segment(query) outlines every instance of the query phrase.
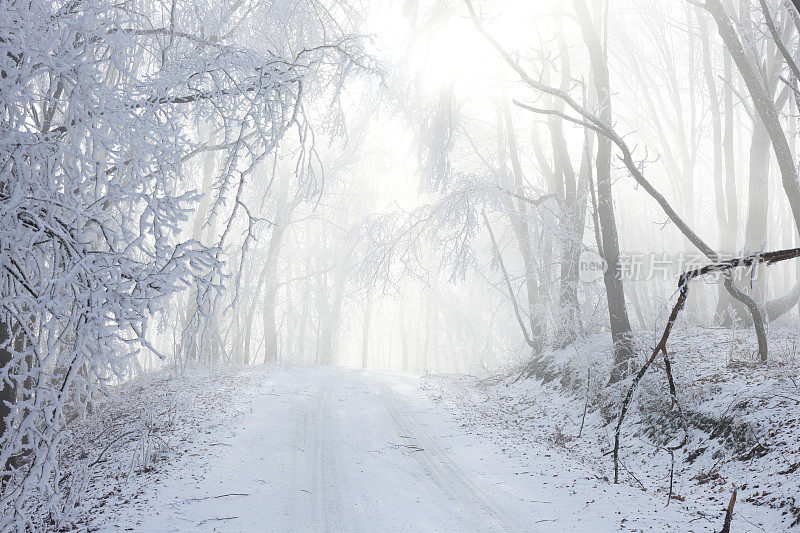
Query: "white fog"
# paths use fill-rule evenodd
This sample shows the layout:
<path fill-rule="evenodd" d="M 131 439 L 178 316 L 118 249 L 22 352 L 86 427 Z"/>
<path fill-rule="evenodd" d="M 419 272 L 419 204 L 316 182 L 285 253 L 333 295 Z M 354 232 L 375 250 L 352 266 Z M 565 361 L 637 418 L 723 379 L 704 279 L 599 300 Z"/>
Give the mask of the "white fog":
<path fill-rule="evenodd" d="M 0 0 L 0 531 L 530 532 L 597 531 L 790 531 L 800 527 L 800 142 L 800 0 Z"/>

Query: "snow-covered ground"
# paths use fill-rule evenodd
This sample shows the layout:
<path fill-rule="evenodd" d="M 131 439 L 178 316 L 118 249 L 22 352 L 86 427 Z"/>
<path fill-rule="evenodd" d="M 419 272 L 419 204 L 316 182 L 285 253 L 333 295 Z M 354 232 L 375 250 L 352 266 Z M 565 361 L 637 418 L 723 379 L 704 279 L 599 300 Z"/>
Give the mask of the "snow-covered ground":
<path fill-rule="evenodd" d="M 436 398 L 430 379 L 333 367 L 309 368 L 294 367 L 248 371 L 225 414 L 206 411 L 208 430 L 198 430 L 184 440 L 171 462 L 160 462 L 146 480 L 138 480 L 134 497 L 122 482 L 112 503 L 95 510 L 88 525 L 103 531 L 592 531 L 642 530 L 711 531 L 716 526 L 677 504 L 665 509 L 663 497 L 625 485 L 612 485 L 546 441 L 529 443 L 524 453 L 511 453 L 502 441 L 475 430 L 475 426 Z"/>
<path fill-rule="evenodd" d="M 41 517 L 43 530 L 49 530 L 56 526 L 65 531 L 95 529 L 100 515 L 138 501 L 146 487 L 157 486 L 164 472 L 183 456 L 192 452 L 200 437 L 212 434 L 240 415 L 247 406 L 237 398 L 240 391 L 256 385 L 264 376 L 263 368 L 255 367 L 207 366 L 182 370 L 173 368 L 147 373 L 112 389 L 112 397 L 102 398 L 86 418 L 72 426 L 65 436 L 64 452 L 59 456 L 60 484 L 63 504 L 55 522 L 50 521 L 52 515 L 38 494 L 30 494 L 28 505 L 40 508 L 35 514 Z"/>
<path fill-rule="evenodd" d="M 734 531 L 773 532 L 797 529 L 800 518 L 800 360 L 796 349 L 800 344 L 800 329 L 789 323 L 772 327 L 769 333 L 770 360 L 767 366 L 754 362 L 755 335 L 747 331 L 680 325 L 668 342 L 680 402 L 689 425 L 688 443 L 671 457 L 664 444 L 679 442 L 682 434 L 675 411 L 670 408 L 663 365 L 659 360 L 648 373 L 636 393 L 622 432 L 620 481 L 657 499 L 663 509 L 668 500 L 671 478 L 673 485 L 669 508 L 692 515 L 691 530 L 719 530 L 734 486 L 738 489 L 733 525 Z M 579 471 L 590 472 L 603 479 L 613 479 L 612 447 L 615 423 L 628 382 L 609 387 L 606 382 L 611 347 L 607 335 L 598 335 L 549 356 L 559 370 L 556 380 L 545 383 L 536 379 L 516 380 L 517 372 L 504 379 L 482 379 L 460 375 L 430 376 L 424 379 L 424 389 L 436 402 L 448 409 L 467 430 L 491 441 L 510 456 L 525 463 L 537 464 L 543 449 Z M 655 342 L 642 332 L 638 342 L 643 348 Z"/>

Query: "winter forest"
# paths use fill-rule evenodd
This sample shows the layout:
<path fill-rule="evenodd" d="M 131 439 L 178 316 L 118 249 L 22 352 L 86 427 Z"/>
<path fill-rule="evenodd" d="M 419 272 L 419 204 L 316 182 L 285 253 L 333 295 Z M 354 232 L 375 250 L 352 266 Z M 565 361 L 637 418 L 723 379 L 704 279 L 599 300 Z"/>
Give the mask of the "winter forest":
<path fill-rule="evenodd" d="M 779 531 L 800 529 L 800 0 L 0 0 L 0 531 L 695 531 Z"/>

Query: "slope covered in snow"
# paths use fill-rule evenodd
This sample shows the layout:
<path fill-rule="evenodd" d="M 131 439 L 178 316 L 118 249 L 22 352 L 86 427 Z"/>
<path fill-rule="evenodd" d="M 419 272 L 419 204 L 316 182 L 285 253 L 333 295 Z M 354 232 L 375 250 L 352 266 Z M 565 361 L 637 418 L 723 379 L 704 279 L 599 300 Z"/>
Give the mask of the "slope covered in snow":
<path fill-rule="evenodd" d="M 736 531 L 785 531 L 800 524 L 800 429 L 797 422 L 800 403 L 800 361 L 797 356 L 800 335 L 795 325 L 786 324 L 770 329 L 771 362 L 764 366 L 753 362 L 755 339 L 751 332 L 680 325 L 668 342 L 678 395 L 689 429 L 687 444 L 671 455 L 666 447 L 682 440 L 682 428 L 668 395 L 663 364 L 654 364 L 633 396 L 632 408 L 621 431 L 620 482 L 646 493 L 671 509 L 694 515 L 693 530 L 701 526 L 718 531 L 722 527 L 725 510 L 735 485 L 738 491 L 733 524 Z M 606 336 L 597 335 L 569 348 L 550 353 L 555 380 L 517 379 L 519 372 L 510 372 L 507 378 L 482 379 L 466 376 L 431 376 L 425 379 L 425 391 L 454 414 L 464 427 L 502 447 L 508 455 L 522 461 L 535 461 L 542 449 L 605 480 L 613 479 L 613 440 L 619 408 L 631 379 L 611 387 L 606 384 L 611 346 Z M 640 332 L 638 343 L 642 348 L 654 345 L 650 336 Z"/>

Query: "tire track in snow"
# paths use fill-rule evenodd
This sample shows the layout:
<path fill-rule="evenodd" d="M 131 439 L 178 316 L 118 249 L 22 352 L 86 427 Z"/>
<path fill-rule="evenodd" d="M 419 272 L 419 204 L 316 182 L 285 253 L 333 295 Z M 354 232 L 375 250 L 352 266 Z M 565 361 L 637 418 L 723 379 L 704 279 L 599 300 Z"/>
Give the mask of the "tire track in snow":
<path fill-rule="evenodd" d="M 339 448 L 336 444 L 339 440 L 339 425 L 336 419 L 336 407 L 333 403 L 336 399 L 333 393 L 333 380 L 327 379 L 318 395 L 318 402 L 316 407 L 317 425 L 315 433 L 316 437 L 315 462 L 317 498 L 318 507 L 316 516 L 323 520 L 324 531 L 344 531 L 340 498 L 336 489 L 340 481 L 336 467 Z"/>
<path fill-rule="evenodd" d="M 448 453 L 439 446 L 436 437 L 431 435 L 416 423 L 414 414 L 408 411 L 403 402 L 388 384 L 384 384 L 378 394 L 386 410 L 400 434 L 408 436 L 421 449 L 413 452 L 413 456 L 418 460 L 422 468 L 447 499 L 460 510 L 461 517 L 466 520 L 473 520 L 472 529 L 478 531 L 520 531 L 506 513 L 492 501 L 470 478 L 468 473 L 464 471 L 451 460 Z"/>
<path fill-rule="evenodd" d="M 318 390 L 305 390 L 301 389 L 284 394 L 293 399 L 287 403 L 291 406 L 288 414 L 294 421 L 294 434 L 290 445 L 292 449 L 290 472 L 293 474 L 291 484 L 294 493 L 293 500 L 300 509 L 300 513 L 294 506 L 286 511 L 290 514 L 297 514 L 314 517 L 315 505 L 314 499 L 317 492 L 313 480 L 313 465 L 308 458 L 311 451 L 311 444 L 309 440 L 313 426 L 311 418 L 314 413 L 314 405 Z"/>

